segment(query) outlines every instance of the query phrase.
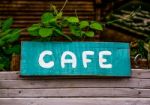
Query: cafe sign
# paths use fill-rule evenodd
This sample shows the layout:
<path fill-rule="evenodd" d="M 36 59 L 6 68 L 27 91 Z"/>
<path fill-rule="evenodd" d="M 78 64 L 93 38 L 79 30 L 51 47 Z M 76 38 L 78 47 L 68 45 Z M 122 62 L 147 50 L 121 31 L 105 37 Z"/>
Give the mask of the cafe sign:
<path fill-rule="evenodd" d="M 131 75 L 130 62 L 129 45 L 128 43 L 110 42 L 32 42 L 24 41 L 22 42 L 21 59 L 21 70 L 20 72 L 22 76 L 112 76 L 127 77 Z"/>

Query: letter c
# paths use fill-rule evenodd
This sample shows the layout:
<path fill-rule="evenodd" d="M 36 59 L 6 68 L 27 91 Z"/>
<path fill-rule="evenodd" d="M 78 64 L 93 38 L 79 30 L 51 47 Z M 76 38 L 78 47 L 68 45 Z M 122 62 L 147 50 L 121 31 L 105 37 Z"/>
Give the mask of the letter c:
<path fill-rule="evenodd" d="M 47 51 L 49 50 L 45 51 L 44 51 L 40 54 L 39 59 L 38 61 L 40 66 L 44 68 L 48 68 L 46 69 L 51 68 L 54 66 L 54 62 L 53 61 L 49 61 L 48 63 L 45 62 L 43 58 L 47 55 L 52 55 L 52 51 Z"/>

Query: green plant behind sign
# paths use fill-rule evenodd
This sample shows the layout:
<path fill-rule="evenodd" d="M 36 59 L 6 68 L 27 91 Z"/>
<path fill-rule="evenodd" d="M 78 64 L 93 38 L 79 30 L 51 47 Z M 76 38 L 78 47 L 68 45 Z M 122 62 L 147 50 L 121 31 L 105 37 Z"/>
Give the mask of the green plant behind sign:
<path fill-rule="evenodd" d="M 40 37 L 40 40 L 48 41 L 49 39 L 50 41 L 53 36 L 62 36 L 66 38 L 71 41 L 72 39 L 72 35 L 71 37 L 67 35 L 64 34 L 64 29 L 69 29 L 70 34 L 71 34 L 75 37 L 82 39 L 85 37 L 94 37 L 95 33 L 95 31 L 102 31 L 103 29 L 103 25 L 101 23 L 94 21 L 83 20 L 81 21 L 78 17 L 76 13 L 76 16 L 66 16 L 68 17 L 63 16 L 62 8 L 59 12 L 54 5 L 51 5 L 51 8 L 49 12 L 45 12 L 41 17 L 41 22 L 37 24 L 33 24 L 32 26 L 28 28 L 28 33 L 29 31 L 30 35 Z"/>
<path fill-rule="evenodd" d="M 14 18 L 10 17 L 5 20 L 0 20 L 0 70 L 4 70 L 9 69 L 11 59 L 11 55 L 15 53 L 16 54 L 18 54 L 20 51 L 20 45 L 19 45 L 15 43 L 18 39 L 20 35 L 20 31 L 22 30 L 18 29 L 12 29 L 11 27 L 13 23 L 13 19 Z"/>

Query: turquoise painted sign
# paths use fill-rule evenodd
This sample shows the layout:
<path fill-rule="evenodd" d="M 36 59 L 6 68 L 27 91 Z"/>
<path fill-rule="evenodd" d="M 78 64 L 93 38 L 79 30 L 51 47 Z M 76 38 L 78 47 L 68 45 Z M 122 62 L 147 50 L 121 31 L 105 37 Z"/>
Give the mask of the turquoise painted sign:
<path fill-rule="evenodd" d="M 21 72 L 20 72 L 22 76 L 121 76 L 130 76 L 131 74 L 130 63 L 129 44 L 127 43 L 107 42 L 32 42 L 24 41 L 26 42 L 22 42 L 21 59 Z"/>

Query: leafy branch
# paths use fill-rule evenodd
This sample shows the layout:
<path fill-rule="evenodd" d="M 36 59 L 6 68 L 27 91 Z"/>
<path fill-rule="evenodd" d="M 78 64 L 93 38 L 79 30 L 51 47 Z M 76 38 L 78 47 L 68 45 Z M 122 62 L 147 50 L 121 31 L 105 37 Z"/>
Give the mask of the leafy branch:
<path fill-rule="evenodd" d="M 82 39 L 85 37 L 94 37 L 96 31 L 102 31 L 103 29 L 103 24 L 99 23 L 100 22 L 84 20 L 81 21 L 77 15 L 76 11 L 76 16 L 66 16 L 68 17 L 63 16 L 63 12 L 62 11 L 66 5 L 66 3 L 69 1 L 67 0 L 66 1 L 62 8 L 58 13 L 57 7 L 53 5 L 52 4 L 49 12 L 45 12 L 41 17 L 41 22 L 34 24 L 28 28 L 28 33 L 29 31 L 30 35 L 40 37 L 42 41 L 44 38 L 45 40 L 43 41 L 47 40 L 51 40 L 54 35 L 54 37 L 58 36 L 62 36 L 66 38 L 71 41 L 72 41 L 72 36 Z M 65 29 L 68 28 L 70 33 L 73 36 L 67 35 L 64 34 L 64 29 Z"/>

